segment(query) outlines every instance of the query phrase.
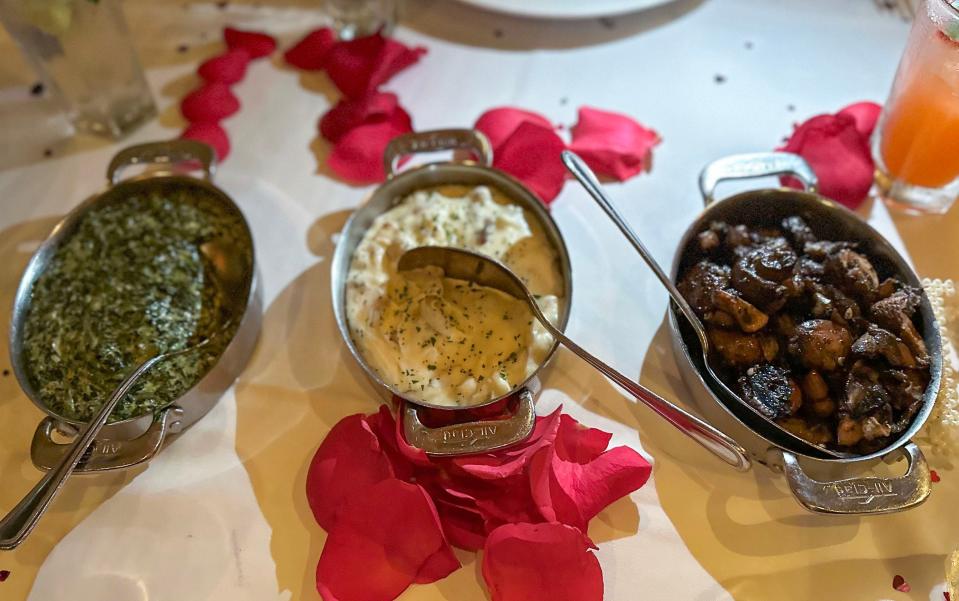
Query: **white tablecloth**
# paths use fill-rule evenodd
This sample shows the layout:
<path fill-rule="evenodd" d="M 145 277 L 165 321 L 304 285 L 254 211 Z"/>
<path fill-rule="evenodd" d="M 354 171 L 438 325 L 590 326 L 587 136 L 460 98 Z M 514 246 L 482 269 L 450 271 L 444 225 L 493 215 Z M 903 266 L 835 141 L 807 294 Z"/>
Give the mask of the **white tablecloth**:
<path fill-rule="evenodd" d="M 375 395 L 347 354 L 330 311 L 329 268 L 333 236 L 369 189 L 344 186 L 317 168 L 328 147 L 316 137 L 316 120 L 336 96 L 325 76 L 297 74 L 276 60 L 256 62 L 236 90 L 244 109 L 225 123 L 235 146 L 216 179 L 242 206 L 253 226 L 267 303 L 262 337 L 253 361 L 235 387 L 205 419 L 183 435 L 144 470 L 73 479 L 31 538 L 14 553 L 0 553 L 0 569 L 11 570 L 0 599 L 115 601 L 316 599 L 313 571 L 326 535 L 312 520 L 303 491 L 308 460 L 332 424 L 347 414 L 376 410 Z M 388 84 L 409 108 L 418 129 L 469 125 L 486 109 L 505 103 L 533 109 L 569 126 L 582 103 L 630 114 L 662 133 L 653 172 L 609 189 L 614 200 L 660 261 L 669 263 L 677 239 L 701 206 L 695 180 L 702 165 L 724 154 L 772 149 L 799 119 L 862 99 L 884 99 L 908 26 L 865 0 L 683 0 L 649 12 L 611 19 L 549 24 L 494 15 L 442 0 L 416 0 L 406 5 L 398 37 L 430 48 L 426 58 Z M 959 477 L 931 459 L 943 477 L 928 503 L 913 511 L 887 517 L 845 518 L 806 514 L 791 499 L 781 478 L 760 466 L 746 474 L 735 473 L 665 426 L 653 415 L 565 351 L 561 353 L 538 405 L 541 413 L 559 405 L 584 423 L 614 432 L 613 442 L 641 449 L 655 464 L 654 476 L 644 488 L 601 513 L 590 528 L 604 572 L 607 599 L 942 599 L 944 557 L 957 543 Z M 570 183 L 552 207 L 573 256 L 575 295 L 570 334 L 583 345 L 661 393 L 680 401 L 688 394 L 678 376 L 663 321 L 667 295 L 582 190 Z M 127 13 L 161 111 L 160 118 L 136 133 L 128 143 L 175 136 L 181 128 L 177 99 L 196 84 L 192 72 L 199 60 L 218 52 L 219 27 L 226 23 L 271 31 L 288 44 L 323 18 L 312 4 L 189 4 L 128 0 Z M 50 159 L 26 141 L 3 140 L 6 167 L 0 173 L 0 330 L 6 330 L 13 292 L 29 253 L 59 215 L 101 186 L 106 163 L 120 145 L 82 138 L 51 147 Z M 29 439 L 40 416 L 10 377 L 0 378 L 0 507 L 9 508 L 39 478 L 28 457 Z M 944 277 L 955 267 L 930 240 L 957 232 L 956 217 L 904 223 L 917 263 Z M 476 554 L 458 553 L 465 567 L 437 584 L 409 588 L 402 599 L 485 599 Z M 8 39 L 1 42 L 0 79 L 4 90 L 27 82 Z M 885 207 L 871 204 L 863 213 L 898 246 L 901 241 Z M 901 573 L 913 588 L 909 594 L 892 590 L 893 575 Z M 4 344 L 0 366 L 10 365 Z"/>

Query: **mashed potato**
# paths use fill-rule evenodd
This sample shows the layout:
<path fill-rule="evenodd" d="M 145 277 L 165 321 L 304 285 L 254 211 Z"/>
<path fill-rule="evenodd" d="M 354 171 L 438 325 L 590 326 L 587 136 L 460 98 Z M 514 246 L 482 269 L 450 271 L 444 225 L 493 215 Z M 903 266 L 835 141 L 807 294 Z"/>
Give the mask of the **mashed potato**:
<path fill-rule="evenodd" d="M 519 207 L 486 187 L 447 186 L 417 191 L 375 220 L 354 252 L 347 280 L 346 309 L 351 336 L 363 357 L 382 379 L 409 398 L 443 406 L 466 406 L 478 404 L 504 394 L 531 375 L 545 359 L 553 340 L 532 315 L 525 303 L 500 292 L 444 277 L 439 269 L 429 268 L 401 274 L 395 270 L 400 256 L 408 249 L 429 245 L 461 247 L 497 258 L 512 269 L 531 288 L 548 320 L 558 319 L 558 297 L 563 289 L 556 253 L 536 221 Z"/>

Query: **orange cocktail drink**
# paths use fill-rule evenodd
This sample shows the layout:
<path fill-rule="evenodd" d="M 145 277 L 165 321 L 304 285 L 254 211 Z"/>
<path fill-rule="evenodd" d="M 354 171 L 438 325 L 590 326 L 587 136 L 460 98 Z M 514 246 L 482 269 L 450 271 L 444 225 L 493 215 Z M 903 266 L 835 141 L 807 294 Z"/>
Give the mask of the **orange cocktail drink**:
<path fill-rule="evenodd" d="M 926 0 L 919 9 L 888 100 L 885 106 L 874 147 L 879 170 L 878 181 L 881 193 L 887 201 L 914 211 L 939 213 L 946 212 L 959 193 L 959 1 L 956 5 L 946 0 Z"/>

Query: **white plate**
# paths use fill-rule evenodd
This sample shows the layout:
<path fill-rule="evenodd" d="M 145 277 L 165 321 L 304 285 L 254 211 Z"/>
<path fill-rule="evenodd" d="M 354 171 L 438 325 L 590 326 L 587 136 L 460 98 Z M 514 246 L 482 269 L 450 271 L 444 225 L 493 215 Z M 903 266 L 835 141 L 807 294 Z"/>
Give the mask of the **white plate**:
<path fill-rule="evenodd" d="M 575 19 L 618 15 L 637 11 L 671 2 L 673 0 L 459 0 L 474 6 L 493 11 L 527 17 L 562 19 Z"/>

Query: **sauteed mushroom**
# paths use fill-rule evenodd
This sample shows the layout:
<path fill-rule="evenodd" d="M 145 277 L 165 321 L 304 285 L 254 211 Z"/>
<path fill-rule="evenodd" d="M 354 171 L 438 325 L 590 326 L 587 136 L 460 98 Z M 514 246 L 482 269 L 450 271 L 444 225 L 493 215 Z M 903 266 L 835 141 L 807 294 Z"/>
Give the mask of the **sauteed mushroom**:
<path fill-rule="evenodd" d="M 930 377 L 928 351 L 913 319 L 923 293 L 879 272 L 867 256 L 851 241 L 818 240 L 811 225 L 799 215 L 784 218 L 779 229 L 714 222 L 696 238 L 701 260 L 685 270 L 678 286 L 696 312 L 709 324 L 708 335 L 721 374 L 731 388 L 739 390 L 743 400 L 787 430 L 815 444 L 847 451 L 868 452 L 888 444 L 890 437 L 906 430 L 918 411 Z"/>

